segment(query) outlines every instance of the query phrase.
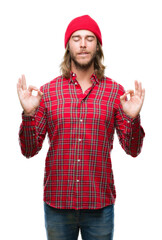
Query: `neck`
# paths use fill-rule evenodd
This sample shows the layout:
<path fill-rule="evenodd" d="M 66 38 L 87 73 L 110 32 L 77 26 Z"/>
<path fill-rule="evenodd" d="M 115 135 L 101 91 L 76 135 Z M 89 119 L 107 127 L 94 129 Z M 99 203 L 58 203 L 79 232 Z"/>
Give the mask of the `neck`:
<path fill-rule="evenodd" d="M 77 76 L 77 80 L 81 82 L 86 82 L 84 81 L 89 82 L 91 82 L 90 78 L 91 76 L 94 72 L 94 64 L 91 65 L 87 70 L 77 69 L 74 63 L 72 61 L 71 64 L 71 71 L 75 73 Z"/>

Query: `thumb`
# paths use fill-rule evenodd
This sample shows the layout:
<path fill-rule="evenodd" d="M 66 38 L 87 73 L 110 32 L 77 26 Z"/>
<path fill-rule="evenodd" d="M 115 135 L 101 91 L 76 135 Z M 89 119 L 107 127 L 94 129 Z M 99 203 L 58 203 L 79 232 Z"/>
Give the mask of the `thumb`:
<path fill-rule="evenodd" d="M 42 93 L 39 89 L 38 91 L 38 95 L 36 95 L 40 98 L 42 98 L 43 94 L 43 91 Z"/>
<path fill-rule="evenodd" d="M 120 95 L 120 100 L 121 102 L 125 102 L 126 100 L 126 98 L 127 94 L 125 92 L 121 97 Z"/>

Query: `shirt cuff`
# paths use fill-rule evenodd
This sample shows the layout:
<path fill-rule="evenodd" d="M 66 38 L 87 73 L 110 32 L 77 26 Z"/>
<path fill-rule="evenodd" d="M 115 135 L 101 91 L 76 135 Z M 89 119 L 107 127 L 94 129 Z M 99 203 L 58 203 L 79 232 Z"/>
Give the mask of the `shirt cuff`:
<path fill-rule="evenodd" d="M 27 127 L 31 127 L 35 126 L 36 120 L 35 114 L 34 116 L 28 116 L 24 115 L 24 111 L 22 114 L 22 122 L 23 126 Z"/>
<path fill-rule="evenodd" d="M 135 127 L 140 125 L 140 114 L 137 114 L 139 115 L 134 118 L 129 117 L 129 116 L 124 113 L 124 118 L 126 122 L 126 124 L 131 125 L 132 125 L 132 128 L 134 126 Z"/>
<path fill-rule="evenodd" d="M 140 114 L 138 114 L 138 116 L 134 118 L 132 118 L 125 114 L 123 110 L 124 123 L 125 127 L 126 135 L 128 139 L 136 139 L 138 136 L 140 128 Z"/>

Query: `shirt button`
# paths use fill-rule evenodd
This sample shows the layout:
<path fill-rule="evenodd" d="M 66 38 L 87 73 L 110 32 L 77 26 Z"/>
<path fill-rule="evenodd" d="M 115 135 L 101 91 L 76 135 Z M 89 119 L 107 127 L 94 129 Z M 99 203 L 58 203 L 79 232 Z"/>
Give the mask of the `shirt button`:
<path fill-rule="evenodd" d="M 130 123 L 129 119 L 127 122 Z"/>
<path fill-rule="evenodd" d="M 75 76 L 75 73 L 73 73 L 73 76 Z"/>
<path fill-rule="evenodd" d="M 75 85 L 77 85 L 77 82 L 75 82 Z"/>
<path fill-rule="evenodd" d="M 84 120 L 80 119 L 80 123 L 81 122 Z"/>
<path fill-rule="evenodd" d="M 83 141 L 81 140 L 83 139 L 79 139 L 79 142 Z"/>
<path fill-rule="evenodd" d="M 32 122 L 33 121 L 36 119 L 32 118 Z"/>
<path fill-rule="evenodd" d="M 78 162 L 80 162 L 80 159 L 78 159 Z"/>
<path fill-rule="evenodd" d="M 76 181 L 79 182 L 79 180 Z"/>

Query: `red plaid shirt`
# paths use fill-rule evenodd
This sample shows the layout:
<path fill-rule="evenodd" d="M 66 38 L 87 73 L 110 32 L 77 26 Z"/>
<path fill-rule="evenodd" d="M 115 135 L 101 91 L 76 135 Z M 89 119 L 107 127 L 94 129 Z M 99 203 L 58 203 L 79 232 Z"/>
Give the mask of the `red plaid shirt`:
<path fill-rule="evenodd" d="M 83 93 L 74 73 L 71 72 L 71 78 L 67 79 L 60 76 L 48 83 L 42 86 L 40 90 L 44 93 L 39 107 L 34 117 L 22 115 L 22 123 L 20 127 L 19 137 L 22 153 L 28 158 L 33 156 L 38 153 L 42 146 L 46 133 L 48 133 L 49 145 L 49 149 L 47 153 L 44 180 L 44 201 L 53 207 L 67 209 L 98 209 L 114 203 L 116 197 L 110 153 L 113 147 L 113 141 L 115 128 L 119 138 L 119 142 L 126 153 L 134 157 L 140 153 L 145 133 L 140 125 L 140 115 L 133 120 L 124 114 L 120 102 L 120 97 L 125 92 L 122 86 L 109 78 L 105 77 L 99 81 L 94 73 L 91 77 L 92 86 Z"/>

